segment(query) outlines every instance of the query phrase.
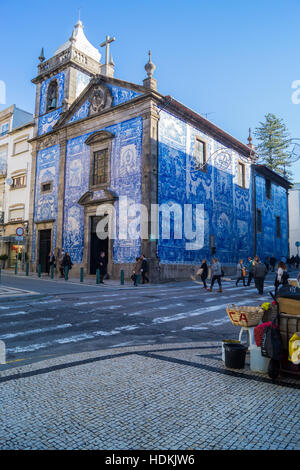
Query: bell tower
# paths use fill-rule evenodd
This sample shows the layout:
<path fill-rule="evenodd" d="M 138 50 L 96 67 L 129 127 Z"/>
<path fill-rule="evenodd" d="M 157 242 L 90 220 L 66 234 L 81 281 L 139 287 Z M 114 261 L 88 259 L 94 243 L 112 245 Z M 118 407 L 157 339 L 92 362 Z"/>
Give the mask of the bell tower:
<path fill-rule="evenodd" d="M 100 63 L 101 53 L 87 39 L 84 33 L 82 21 L 78 20 L 69 39 L 57 49 L 51 58 L 46 60 L 42 49 L 39 59 L 38 72 L 36 77 L 32 81 L 36 86 L 36 100 L 35 107 L 36 135 L 42 135 L 51 131 L 54 125 L 58 120 L 62 112 L 66 111 L 87 85 L 92 77 L 97 74 L 101 73 L 101 67 Z"/>

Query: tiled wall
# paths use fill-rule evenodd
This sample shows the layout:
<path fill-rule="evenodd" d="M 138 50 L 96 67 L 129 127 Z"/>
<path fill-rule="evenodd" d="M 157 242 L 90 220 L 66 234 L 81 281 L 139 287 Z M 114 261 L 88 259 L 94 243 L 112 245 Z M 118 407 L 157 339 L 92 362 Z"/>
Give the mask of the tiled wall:
<path fill-rule="evenodd" d="M 62 111 L 62 103 L 64 95 L 65 72 L 61 72 L 56 75 L 46 80 L 42 83 L 41 90 L 40 100 L 39 115 L 40 115 L 38 127 L 38 135 L 42 135 L 46 133 L 51 131 L 55 123 L 57 122 Z M 58 82 L 58 96 L 57 109 L 53 111 L 46 114 L 46 102 L 48 86 L 53 79 L 56 79 Z"/>
<path fill-rule="evenodd" d="M 272 256 L 273 253 L 277 260 L 288 256 L 288 240 L 287 199 L 286 190 L 280 186 L 272 182 L 271 187 L 271 199 L 266 198 L 266 185 L 265 178 L 257 173 L 256 176 L 256 208 L 262 211 L 262 233 L 257 233 L 257 255 L 263 259 L 267 256 Z M 276 236 L 276 216 L 280 216 L 281 226 L 281 236 L 280 238 Z"/>
<path fill-rule="evenodd" d="M 177 240 L 171 237 L 170 241 L 161 237 L 162 219 L 160 223 L 160 238 L 158 244 L 158 255 L 162 263 L 171 264 L 198 264 L 203 257 L 211 258 L 209 244 L 210 235 L 214 235 L 216 240 L 216 254 L 223 263 L 235 263 L 240 257 L 244 258 L 252 253 L 252 211 L 251 188 L 251 168 L 249 161 L 228 147 L 225 152 L 216 153 L 223 145 L 181 120 L 164 111 L 160 111 L 159 130 L 159 165 L 158 196 L 159 204 L 172 203 L 180 204 L 183 209 L 184 204 L 203 204 L 203 219 L 198 230 L 203 232 L 204 247 L 194 250 L 186 249 L 186 244 L 189 240 L 184 237 Z M 205 171 L 197 170 L 194 164 L 194 157 L 195 135 L 207 141 L 208 164 Z M 238 160 L 242 160 L 246 167 L 246 185 L 245 189 L 237 185 L 237 166 Z M 192 217 L 195 231 L 195 209 Z"/>
<path fill-rule="evenodd" d="M 56 221 L 57 218 L 58 202 L 59 166 L 60 150 L 59 144 L 42 150 L 40 150 L 37 154 L 36 174 L 35 191 L 34 217 L 34 222 L 41 222 L 53 219 Z M 41 184 L 45 182 L 52 182 L 51 192 L 41 192 Z M 32 251 L 33 255 L 33 263 L 35 259 L 36 228 L 34 228 L 33 241 L 33 247 Z M 53 228 L 53 246 L 55 249 L 56 243 L 56 234 L 57 226 L 55 221 Z"/>
<path fill-rule="evenodd" d="M 90 156 L 90 148 L 84 143 L 90 133 L 67 141 L 67 147 L 65 185 L 64 212 L 63 245 L 64 249 L 69 252 L 74 263 L 81 263 L 83 255 L 84 231 L 84 209 L 78 204 L 78 200 L 89 188 Z M 141 199 L 141 165 L 142 143 L 142 118 L 137 118 L 104 128 L 115 136 L 112 142 L 111 163 L 111 180 L 109 189 L 113 191 L 119 196 L 127 196 L 132 202 L 139 203 Z M 113 258 L 115 263 L 132 262 L 140 253 L 140 238 L 136 240 L 115 240 L 113 246 Z"/>

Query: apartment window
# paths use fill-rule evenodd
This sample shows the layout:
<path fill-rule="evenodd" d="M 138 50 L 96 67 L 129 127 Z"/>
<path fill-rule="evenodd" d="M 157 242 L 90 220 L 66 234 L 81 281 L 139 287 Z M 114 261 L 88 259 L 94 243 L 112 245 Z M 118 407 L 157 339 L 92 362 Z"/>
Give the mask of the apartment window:
<path fill-rule="evenodd" d="M 28 142 L 27 140 L 23 140 L 21 141 L 15 142 L 14 147 L 14 154 L 17 154 L 25 152 L 28 150 Z"/>
<path fill-rule="evenodd" d="M 20 175 L 12 177 L 13 182 L 12 187 L 14 189 L 22 188 L 26 187 L 26 175 Z"/>
<path fill-rule="evenodd" d="M 2 125 L 1 128 L 1 136 L 3 136 L 7 134 L 9 129 L 9 123 L 6 123 Z"/>
<path fill-rule="evenodd" d="M 3 151 L 3 147 L 1 151 L 0 149 L 0 172 L 2 175 L 5 171 L 6 173 L 7 163 L 7 151 L 6 147 Z"/>
<path fill-rule="evenodd" d="M 9 210 L 9 220 L 13 222 L 14 221 L 19 221 L 24 220 L 24 207 L 17 207 Z"/>
<path fill-rule="evenodd" d="M 92 183 L 94 186 L 103 184 L 107 183 L 108 169 L 108 153 L 107 149 L 103 149 L 105 150 L 100 150 L 93 153 L 93 166 Z"/>
<path fill-rule="evenodd" d="M 281 237 L 281 229 L 280 216 L 276 216 L 276 237 L 279 238 Z"/>
<path fill-rule="evenodd" d="M 195 159 L 197 166 L 198 166 L 202 169 L 204 169 L 206 162 L 206 143 L 198 138 L 196 138 L 195 141 Z"/>
<path fill-rule="evenodd" d="M 245 186 L 245 164 L 238 162 L 237 173 L 238 171 L 238 185 L 244 188 Z"/>
<path fill-rule="evenodd" d="M 52 182 L 45 182 L 41 184 L 41 192 L 51 192 L 52 190 Z"/>
<path fill-rule="evenodd" d="M 270 200 L 271 200 L 271 180 L 267 179 L 265 181 L 266 194 L 266 198 Z"/>
<path fill-rule="evenodd" d="M 257 210 L 257 231 L 258 233 L 262 233 L 262 214 L 261 210 Z"/>

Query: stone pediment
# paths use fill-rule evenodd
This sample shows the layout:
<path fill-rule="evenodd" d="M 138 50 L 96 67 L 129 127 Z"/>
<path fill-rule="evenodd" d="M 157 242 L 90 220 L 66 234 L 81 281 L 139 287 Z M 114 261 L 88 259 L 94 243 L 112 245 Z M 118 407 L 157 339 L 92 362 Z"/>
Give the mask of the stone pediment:
<path fill-rule="evenodd" d="M 77 121 L 96 115 L 106 110 L 132 100 L 137 97 L 145 93 L 145 89 L 138 85 L 132 84 L 115 79 L 108 79 L 98 75 L 98 76 L 93 77 L 87 86 L 67 110 L 68 104 L 65 100 L 63 106 L 63 112 L 60 118 L 53 127 L 54 130 Z"/>
<path fill-rule="evenodd" d="M 87 145 L 91 145 L 113 139 L 114 138 L 114 134 L 110 133 L 112 132 L 101 130 L 103 131 L 98 131 L 89 136 L 85 141 L 86 146 Z"/>
<path fill-rule="evenodd" d="M 92 191 L 90 190 L 83 194 L 79 200 L 78 199 L 78 204 L 84 206 L 96 204 L 100 204 L 110 202 L 112 202 L 118 199 L 118 198 L 117 194 L 112 191 L 108 189 L 103 189 L 96 191 Z"/>
<path fill-rule="evenodd" d="M 94 77 L 70 107 L 70 108 L 63 113 L 60 120 L 55 125 L 52 129 L 92 116 L 96 115 L 103 111 L 112 107 L 113 105 L 113 97 L 111 91 L 102 78 Z M 65 102 L 65 107 L 68 105 Z"/>

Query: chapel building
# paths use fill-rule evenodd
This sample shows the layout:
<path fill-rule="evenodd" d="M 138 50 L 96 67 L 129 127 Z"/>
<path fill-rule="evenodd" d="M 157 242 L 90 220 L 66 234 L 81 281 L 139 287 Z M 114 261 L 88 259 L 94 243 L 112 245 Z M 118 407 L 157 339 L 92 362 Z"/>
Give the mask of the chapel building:
<path fill-rule="evenodd" d="M 114 39 L 107 36 L 104 44 L 106 48 L 105 61 L 101 65 L 99 52 L 85 37 L 82 22 L 78 21 L 69 40 L 56 50 L 52 58 L 45 60 L 42 50 L 37 76 L 32 81 L 36 86 L 35 135 L 32 141 L 32 172 L 30 226 L 30 259 L 34 270 L 40 263 L 43 272 L 47 270 L 47 256 L 51 250 L 57 254 L 61 249 L 69 253 L 74 264 L 72 272 L 77 273 L 82 266 L 87 274 L 96 274 L 100 250 L 106 253 L 109 275 L 119 279 L 121 268 L 129 278 L 135 258 L 144 253 L 149 262 L 151 280 L 176 279 L 189 277 L 193 267 L 215 254 L 225 267 L 236 266 L 237 261 L 254 254 L 256 242 L 255 222 L 257 215 L 254 196 L 255 180 L 255 156 L 251 145 L 246 145 L 170 96 L 164 96 L 157 91 L 157 83 L 153 75 L 155 68 L 149 52 L 149 60 L 145 67 L 147 74 L 142 86 L 114 78 L 114 64 L 108 48 Z M 288 232 L 279 229 L 280 242 L 268 241 L 269 254 L 288 255 Z M 280 222 L 284 228 L 287 217 L 286 204 L 281 204 Z M 270 215 L 275 220 L 277 207 L 273 204 Z M 130 203 L 130 208 L 125 211 L 123 205 Z M 287 198 L 287 190 L 281 193 Z M 143 216 L 147 223 L 141 224 Z"/>

